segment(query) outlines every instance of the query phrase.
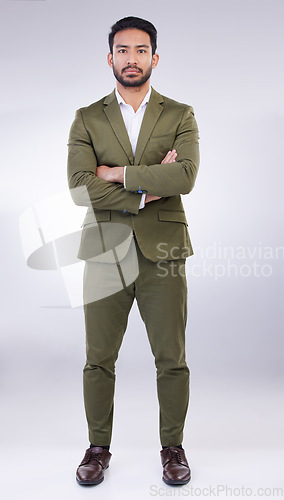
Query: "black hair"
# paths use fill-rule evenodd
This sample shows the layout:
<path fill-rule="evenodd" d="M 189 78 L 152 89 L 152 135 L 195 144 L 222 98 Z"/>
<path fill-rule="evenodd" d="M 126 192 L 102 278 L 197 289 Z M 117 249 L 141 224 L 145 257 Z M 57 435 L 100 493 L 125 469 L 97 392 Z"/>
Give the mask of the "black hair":
<path fill-rule="evenodd" d="M 146 20 L 136 17 L 130 16 L 121 19 L 114 24 L 111 28 L 111 32 L 109 33 L 108 40 L 110 51 L 113 55 L 113 43 L 115 34 L 120 31 L 127 29 L 135 28 L 144 31 L 149 34 L 152 48 L 152 55 L 155 54 L 157 46 L 157 31 L 154 25 L 150 22 Z"/>

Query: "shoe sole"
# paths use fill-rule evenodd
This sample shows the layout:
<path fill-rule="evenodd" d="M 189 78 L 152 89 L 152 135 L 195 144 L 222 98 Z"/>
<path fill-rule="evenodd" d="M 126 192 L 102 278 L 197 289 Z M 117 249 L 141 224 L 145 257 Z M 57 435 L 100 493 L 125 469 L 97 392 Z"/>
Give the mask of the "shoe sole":
<path fill-rule="evenodd" d="M 162 479 L 166 484 L 171 485 L 184 485 L 188 483 L 190 481 L 191 477 L 190 475 L 189 479 L 185 480 L 168 480 L 163 477 L 162 478 Z"/>
<path fill-rule="evenodd" d="M 91 486 L 100 484 L 104 479 L 104 477 L 98 481 L 94 482 L 88 481 L 83 481 L 76 478 L 76 480 L 79 485 L 86 486 Z"/>

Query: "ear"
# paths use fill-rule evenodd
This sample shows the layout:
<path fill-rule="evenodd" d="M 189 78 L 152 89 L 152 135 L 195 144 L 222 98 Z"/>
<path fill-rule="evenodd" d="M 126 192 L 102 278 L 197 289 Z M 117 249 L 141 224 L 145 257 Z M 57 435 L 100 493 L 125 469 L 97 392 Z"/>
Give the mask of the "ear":
<path fill-rule="evenodd" d="M 113 55 L 110 53 L 107 54 L 107 60 L 108 64 L 112 69 L 113 63 Z"/>
<path fill-rule="evenodd" d="M 153 69 L 156 68 L 157 65 L 159 60 L 159 55 L 155 53 L 152 57 L 152 67 Z"/>

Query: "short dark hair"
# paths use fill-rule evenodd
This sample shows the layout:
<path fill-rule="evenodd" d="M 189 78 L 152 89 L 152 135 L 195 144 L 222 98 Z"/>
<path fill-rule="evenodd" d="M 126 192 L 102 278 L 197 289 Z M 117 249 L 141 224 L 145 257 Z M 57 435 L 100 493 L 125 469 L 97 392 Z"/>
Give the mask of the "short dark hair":
<path fill-rule="evenodd" d="M 121 19 L 114 24 L 111 28 L 111 32 L 109 34 L 108 38 L 109 46 L 111 54 L 113 54 L 113 43 L 115 34 L 120 31 L 127 29 L 135 28 L 144 31 L 149 34 L 152 48 L 152 55 L 155 54 L 157 46 L 157 31 L 154 25 L 150 22 L 146 20 L 136 17 L 130 16 Z"/>

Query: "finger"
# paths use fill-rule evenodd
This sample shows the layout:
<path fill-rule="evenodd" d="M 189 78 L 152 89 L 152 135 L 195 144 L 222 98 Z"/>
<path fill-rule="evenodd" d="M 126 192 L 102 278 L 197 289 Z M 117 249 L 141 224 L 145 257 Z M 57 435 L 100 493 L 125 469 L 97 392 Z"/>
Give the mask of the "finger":
<path fill-rule="evenodd" d="M 168 152 L 164 158 L 161 163 L 168 163 L 172 161 L 172 158 L 177 156 L 176 150 L 174 150 L 170 151 L 172 150 L 168 151 Z"/>
<path fill-rule="evenodd" d="M 169 163 L 174 162 L 176 157 L 177 157 L 177 153 L 175 152 L 176 153 L 171 152 L 171 154 L 167 155 L 166 159 L 165 159 L 164 163 Z"/>
<path fill-rule="evenodd" d="M 163 159 L 161 163 L 166 163 L 166 162 L 168 158 L 171 153 L 171 151 L 168 151 L 168 152 L 164 158 Z"/>
<path fill-rule="evenodd" d="M 177 156 L 176 150 L 174 150 L 170 151 L 167 155 L 167 159 L 170 159 Z"/>

